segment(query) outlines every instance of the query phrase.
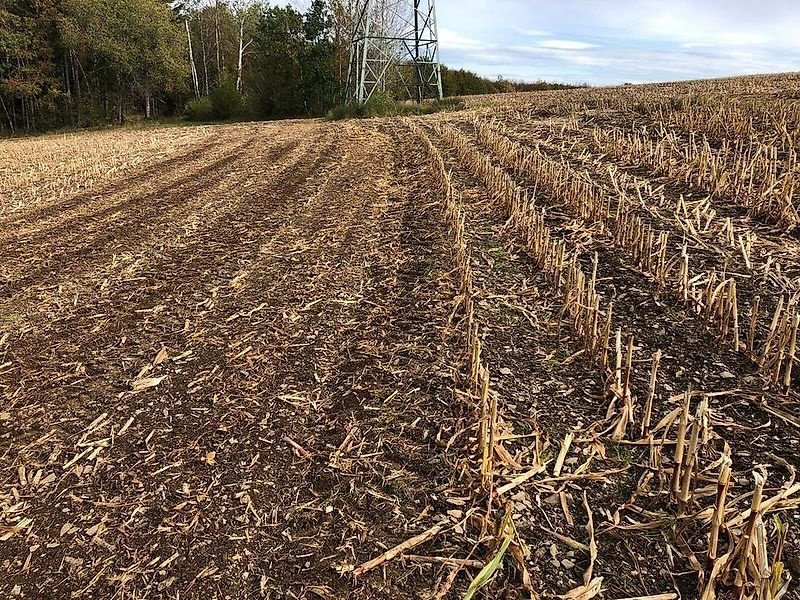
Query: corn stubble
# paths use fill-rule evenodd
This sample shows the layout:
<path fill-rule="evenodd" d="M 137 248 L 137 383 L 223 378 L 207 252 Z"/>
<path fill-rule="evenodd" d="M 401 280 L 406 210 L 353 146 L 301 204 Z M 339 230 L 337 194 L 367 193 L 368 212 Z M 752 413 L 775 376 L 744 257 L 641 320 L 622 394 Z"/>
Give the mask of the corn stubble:
<path fill-rule="evenodd" d="M 528 598 L 552 597 L 543 572 L 553 564 L 534 547 L 550 540 L 552 559 L 559 555 L 557 544 L 569 548 L 574 577 L 565 578 L 557 594 L 567 600 L 620 597 L 620 590 L 639 590 L 630 600 L 674 600 L 688 589 L 697 597 L 774 600 L 790 596 L 792 580 L 786 557 L 800 493 L 789 445 L 777 440 L 770 453 L 749 445 L 757 436 L 727 411 L 729 405 L 744 405 L 779 434 L 797 437 L 799 395 L 800 255 L 798 203 L 800 106 L 790 95 L 800 92 L 800 77 L 755 78 L 665 86 L 500 95 L 468 99 L 466 111 L 389 121 L 382 125 L 412 138 L 424 159 L 425 200 L 437 204 L 447 245 L 446 269 L 456 286 L 446 333 L 457 339 L 454 402 L 464 403 L 464 430 L 436 443 L 447 449 L 462 443 L 467 458 L 458 462 L 459 482 L 466 481 L 471 504 L 449 525 L 435 524 L 361 563 L 338 569 L 354 581 L 374 577 L 389 564 L 405 560 L 447 570 L 428 597 L 492 597 L 503 583 Z M 572 367 L 591 380 L 591 411 L 571 406 L 573 396 L 543 386 L 522 400 L 502 379 L 514 376 L 491 340 L 497 328 L 487 309 L 502 300 L 488 294 L 476 214 L 487 212 L 504 224 L 495 233 L 511 243 L 538 275 L 532 293 L 556 307 L 548 324 L 526 314 L 544 335 L 517 342 L 538 363 Z M 95 146 L 91 168 L 61 160 L 74 147 L 70 141 L 0 182 L 0 190 L 25 188 L 33 178 L 44 181 L 1 208 L 7 213 L 74 191 L 76 178 L 93 185 L 156 152 L 171 156 L 188 140 L 152 141 L 120 159 L 112 137 Z M 616 556 L 603 554 L 611 540 L 640 534 L 666 547 L 659 590 L 614 571 Z M 632 310 L 656 308 L 671 318 L 656 335 L 631 318 L 634 292 L 646 300 Z M 446 536 L 466 542 L 454 555 L 426 556 L 420 548 Z M 549 429 L 526 412 L 534 396 L 561 426 Z M 157 389 L 164 379 L 141 374 L 131 385 L 131 394 Z M 558 329 L 559 348 L 539 359 L 549 329 Z M 721 356 L 711 371 L 690 363 L 693 355 Z M 314 459 L 299 439 L 282 438 L 300 459 Z M 1 543 L 29 525 L 22 519 L 10 530 L 0 530 Z M 199 129 L 181 134 L 200 144 L 207 134 Z M 750 369 L 747 373 L 729 373 L 722 360 Z M 468 201 L 467 188 L 481 191 L 482 203 Z M 609 504 L 609 489 L 629 495 Z M 699 332 L 696 338 L 675 341 L 685 331 Z M 242 360 L 253 349 L 249 344 L 234 357 Z M 695 352 L 676 357 L 684 345 Z M 350 431 L 339 449 L 352 443 Z"/>
<path fill-rule="evenodd" d="M 614 312 L 615 299 L 602 290 L 604 253 L 615 252 L 651 286 L 655 302 L 671 302 L 727 352 L 750 362 L 763 390 L 759 406 L 788 426 L 799 422 L 773 403 L 797 398 L 797 339 L 800 281 L 789 273 L 799 247 L 788 234 L 798 227 L 796 128 L 800 115 L 796 104 L 766 98 L 762 103 L 732 98 L 729 106 L 718 97 L 741 82 L 709 84 L 677 105 L 671 98 L 683 91 L 642 88 L 614 95 L 604 90 L 470 99 L 470 111 L 406 123 L 425 149 L 451 236 L 453 261 L 461 284 L 457 307 L 465 348 L 464 391 L 474 407 L 474 454 L 486 505 L 481 517 L 481 538 L 493 557 L 488 571 L 499 571 L 498 556 L 515 565 L 529 597 L 540 597 L 525 565 L 531 554 L 520 532 L 508 528 L 509 497 L 557 490 L 566 521 L 573 522 L 564 491 L 568 485 L 611 480 L 621 471 L 590 468 L 610 444 L 648 449 L 649 461 L 626 508 L 640 518 L 628 518 L 627 531 L 650 531 L 671 523 L 672 547 L 696 573 L 696 596 L 709 600 L 730 592 L 737 598 L 776 600 L 789 593 L 791 577 L 783 562 L 788 526 L 780 516 L 799 507 L 794 467 L 779 457 L 768 476 L 765 455 L 750 465 L 732 460 L 735 453 L 716 425 L 722 422 L 718 401 L 740 391 L 692 389 L 677 395 L 664 394 L 662 372 L 669 357 L 659 348 L 642 356 L 636 335 Z M 503 229 L 539 268 L 579 350 L 567 361 L 584 360 L 604 383 L 605 417 L 589 427 L 578 425 L 551 444 L 546 431 L 537 431 L 526 463 L 504 446 L 516 439 L 513 418 L 504 413 L 508 398 L 494 386 L 491 374 L 502 366 L 488 364 L 482 342 L 479 286 L 475 283 L 470 234 L 464 216 L 475 208 L 463 205 L 453 167 L 476 181 L 505 222 Z M 585 542 L 544 527 L 546 534 L 589 558 L 583 584 L 562 595 L 573 600 L 598 597 L 609 584 L 592 572 L 599 550 L 586 486 L 583 499 L 588 517 Z M 612 116 L 629 109 L 632 102 L 654 125 L 618 124 L 587 126 L 604 109 Z M 563 232 L 564 212 L 584 231 Z M 621 526 L 619 510 L 600 534 Z M 677 593 L 667 591 L 636 598 L 678 598 Z M 765 106 L 781 107 L 781 112 L 762 123 L 768 111 Z M 769 486 L 782 470 L 790 475 L 786 482 Z M 774 293 L 768 299 L 753 282 L 769 286 Z M 589 239 L 595 249 L 590 252 L 575 239 Z M 565 460 L 576 452 L 589 459 L 575 462 Z M 485 567 L 475 582 L 487 585 Z M 660 180 L 641 178 L 643 168 Z M 716 372 L 716 380 L 737 376 Z M 536 137 L 527 121 L 537 121 Z M 561 117 L 542 120 L 542 113 Z M 752 78 L 753 87 L 767 84 Z"/>

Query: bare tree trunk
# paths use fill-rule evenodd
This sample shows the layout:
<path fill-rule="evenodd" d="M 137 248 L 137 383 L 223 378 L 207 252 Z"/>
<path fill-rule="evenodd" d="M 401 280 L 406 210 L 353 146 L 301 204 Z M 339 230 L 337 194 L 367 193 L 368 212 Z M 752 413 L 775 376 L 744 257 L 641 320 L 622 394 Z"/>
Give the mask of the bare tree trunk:
<path fill-rule="evenodd" d="M 25 129 L 29 131 L 31 128 L 30 120 L 28 114 L 28 107 L 26 103 L 26 98 L 27 97 L 23 96 L 20 98 L 21 116 L 22 123 Z M 23 69 L 25 65 L 18 57 L 17 62 L 17 69 Z"/>
<path fill-rule="evenodd" d="M 242 68 L 243 58 L 243 50 L 244 52 L 243 40 L 244 16 L 242 16 L 239 23 L 240 25 L 239 32 L 238 57 L 237 74 L 236 89 L 241 91 Z"/>
<path fill-rule="evenodd" d="M 65 53 L 63 57 L 63 73 L 64 87 L 66 95 L 66 117 L 70 125 L 74 125 L 72 111 L 73 113 L 72 98 L 72 94 L 69 67 L 68 55 Z"/>
<path fill-rule="evenodd" d="M 15 131 L 14 123 L 9 113 L 6 105 L 1 94 L 0 96 L 0 103 L 1 103 L 7 118 L 9 125 L 12 135 Z"/>
<path fill-rule="evenodd" d="M 216 62 L 218 79 L 218 83 L 221 83 L 222 73 L 221 53 L 220 42 L 220 31 L 219 12 L 220 8 L 219 4 L 219 0 L 215 0 L 215 31 L 216 53 Z"/>
<path fill-rule="evenodd" d="M 208 63 L 203 22 L 201 13 L 201 15 L 199 23 L 200 27 L 200 35 L 202 54 L 203 65 L 204 75 L 204 83 L 205 95 L 208 96 L 210 92 L 209 91 L 209 86 Z"/>
<path fill-rule="evenodd" d="M 30 122 L 28 118 L 26 102 L 24 96 L 21 100 L 22 120 L 24 124 L 26 130 L 30 131 Z"/>
<path fill-rule="evenodd" d="M 243 41 L 245 15 L 242 15 L 240 19 L 239 45 L 236 88 L 241 92 L 242 88 L 243 59 L 244 53 L 252 43 L 252 39 L 245 44 Z"/>
<path fill-rule="evenodd" d="M 144 89 L 145 109 L 145 116 L 148 121 L 151 117 L 151 95 L 148 89 Z"/>
<path fill-rule="evenodd" d="M 67 96 L 71 98 L 72 94 L 71 85 L 71 81 L 69 69 L 69 63 L 67 54 L 64 54 L 64 61 L 63 65 L 64 69 L 64 75 L 65 91 Z"/>
<path fill-rule="evenodd" d="M 191 73 L 194 90 L 196 99 L 200 97 L 199 84 L 195 61 L 194 58 L 188 18 L 185 23 L 188 45 L 190 59 Z"/>
<path fill-rule="evenodd" d="M 70 49 L 69 56 L 71 65 L 73 85 L 75 91 L 76 113 L 76 122 L 80 124 L 82 117 L 83 106 L 82 105 L 82 90 L 80 81 L 79 62 Z"/>

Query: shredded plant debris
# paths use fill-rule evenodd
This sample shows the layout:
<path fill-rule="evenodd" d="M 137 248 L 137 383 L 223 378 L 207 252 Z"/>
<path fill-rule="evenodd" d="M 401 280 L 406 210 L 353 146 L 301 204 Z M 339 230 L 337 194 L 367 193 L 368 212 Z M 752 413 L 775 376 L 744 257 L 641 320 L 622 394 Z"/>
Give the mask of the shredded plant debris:
<path fill-rule="evenodd" d="M 800 77 L 780 76 L 608 89 L 584 89 L 470 98 L 466 110 L 419 117 L 330 122 L 310 120 L 49 137 L 2 142 L 0 289 L 0 592 L 2 598 L 250 599 L 507 598 L 584 600 L 785 599 L 796 597 L 800 565 L 800 370 L 797 347 L 800 316 L 797 160 Z"/>

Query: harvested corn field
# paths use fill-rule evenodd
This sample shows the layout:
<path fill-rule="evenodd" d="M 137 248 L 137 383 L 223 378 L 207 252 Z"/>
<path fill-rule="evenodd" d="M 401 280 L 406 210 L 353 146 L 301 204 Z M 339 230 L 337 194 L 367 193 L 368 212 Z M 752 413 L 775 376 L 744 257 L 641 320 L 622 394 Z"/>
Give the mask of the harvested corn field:
<path fill-rule="evenodd" d="M 772 599 L 796 597 L 800 570 L 800 438 L 798 146 L 800 76 L 777 76 L 665 85 L 488 96 L 472 98 L 465 110 L 404 119 L 285 122 L 52 137 L 0 142 L 3 200 L 0 210 L 0 555 L 0 596 L 12 598 L 361 598 Z"/>

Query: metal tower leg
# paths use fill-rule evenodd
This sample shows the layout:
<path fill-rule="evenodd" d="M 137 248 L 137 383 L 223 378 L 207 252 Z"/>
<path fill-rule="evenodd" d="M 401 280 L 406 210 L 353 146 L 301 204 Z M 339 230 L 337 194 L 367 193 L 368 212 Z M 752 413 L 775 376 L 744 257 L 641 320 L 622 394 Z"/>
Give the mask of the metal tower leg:
<path fill-rule="evenodd" d="M 419 102 L 429 99 L 442 99 L 442 87 L 435 0 L 357 0 L 348 71 L 347 93 L 348 101 L 363 104 L 368 101 L 377 90 L 390 90 Z"/>

